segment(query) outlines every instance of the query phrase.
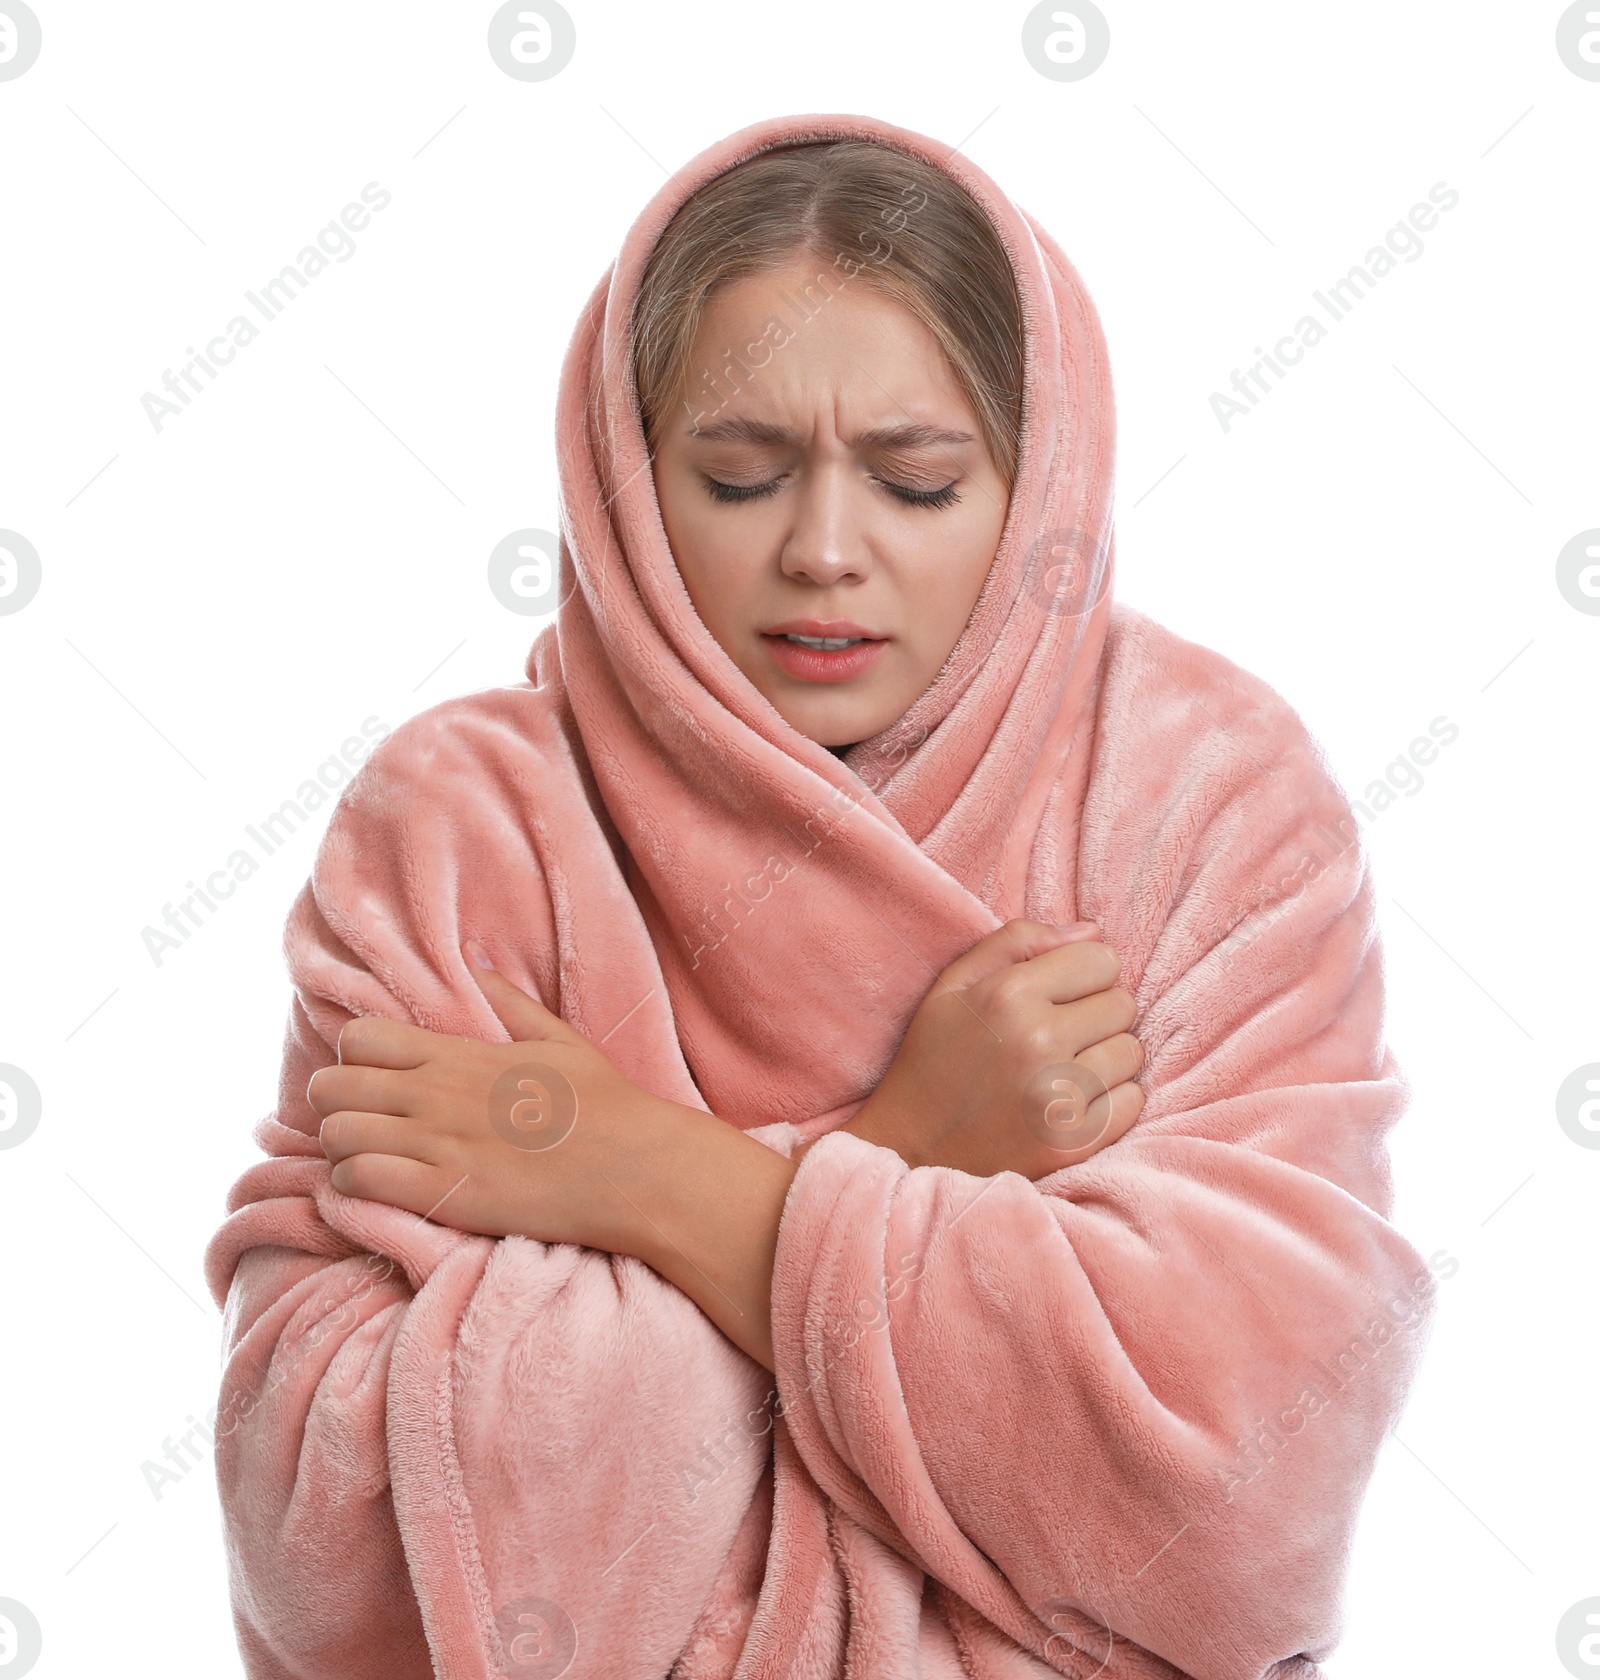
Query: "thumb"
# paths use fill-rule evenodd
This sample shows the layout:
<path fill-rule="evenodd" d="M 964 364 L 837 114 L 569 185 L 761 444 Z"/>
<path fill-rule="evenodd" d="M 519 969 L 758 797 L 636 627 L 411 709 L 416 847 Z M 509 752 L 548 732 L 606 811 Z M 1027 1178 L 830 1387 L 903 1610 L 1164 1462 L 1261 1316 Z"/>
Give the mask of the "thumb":
<path fill-rule="evenodd" d="M 945 968 L 941 977 L 953 990 L 965 989 L 1001 969 L 1033 958 L 1067 943 L 1101 939 L 1101 930 L 1096 922 L 1081 921 L 1062 927 L 1047 923 L 1018 918 L 1009 921 L 983 938 Z"/>
<path fill-rule="evenodd" d="M 482 945 L 475 939 L 469 939 L 461 945 L 469 970 L 497 1017 L 515 1042 L 575 1040 L 579 1035 L 556 1015 L 494 968 Z"/>

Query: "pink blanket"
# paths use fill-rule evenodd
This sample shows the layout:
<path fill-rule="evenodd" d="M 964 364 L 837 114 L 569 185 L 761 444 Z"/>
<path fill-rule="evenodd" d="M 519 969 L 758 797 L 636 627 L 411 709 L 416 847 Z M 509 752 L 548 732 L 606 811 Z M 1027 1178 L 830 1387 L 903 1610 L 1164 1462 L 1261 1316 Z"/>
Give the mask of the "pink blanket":
<path fill-rule="evenodd" d="M 1111 600 L 1114 410 L 1105 343 L 1083 283 L 1050 236 L 962 155 L 864 116 L 807 116 L 758 123 L 694 158 L 644 210 L 574 333 L 559 389 L 564 571 L 576 588 L 529 655 L 527 681 L 446 701 L 398 728 L 345 792 L 285 932 L 294 990 L 277 1107 L 255 1130 L 267 1158 L 238 1178 L 206 1263 L 227 1327 L 217 1457 L 238 1636 L 252 1677 L 307 1680 L 516 1677 L 841 1680 L 908 1676 L 1311 1677 L 1338 1637 L 1343 1576 L 1362 1492 L 1417 1362 L 1433 1308 L 1429 1267 L 1393 1227 L 1385 1140 L 1406 1093 L 1386 1045 L 1373 887 L 1346 802 L 1295 711 L 1260 680 Z M 1013 258 L 1028 330 L 1025 443 L 1003 540 L 979 604 L 946 669 L 902 721 L 840 760 L 787 727 L 703 629 L 668 552 L 626 374 L 628 313 L 648 251 L 670 214 L 697 185 L 763 148 L 835 136 L 881 139 L 944 167 L 987 207 Z M 693 1302 L 641 1262 L 581 1247 L 475 1236 L 333 1190 L 305 1086 L 355 1014 L 499 1041 L 506 1037 L 458 953 L 467 936 L 647 1088 L 718 1115 L 784 1152 L 848 1119 L 880 1078 L 936 971 L 1005 919 L 1098 919 L 1138 1002 L 1147 1104 L 1134 1130 L 1096 1157 L 1039 1181 L 920 1168 L 844 1132 L 809 1150 L 784 1206 L 773 1288 L 775 1378 L 728 1341 Z"/>

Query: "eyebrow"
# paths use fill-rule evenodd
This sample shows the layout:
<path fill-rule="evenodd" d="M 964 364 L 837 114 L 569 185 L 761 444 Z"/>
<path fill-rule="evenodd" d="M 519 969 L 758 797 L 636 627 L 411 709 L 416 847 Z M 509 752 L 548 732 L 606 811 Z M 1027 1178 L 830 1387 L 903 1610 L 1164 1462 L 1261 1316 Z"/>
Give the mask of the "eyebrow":
<path fill-rule="evenodd" d="M 974 441 L 973 434 L 935 427 L 922 421 L 867 429 L 850 441 L 859 448 L 897 450 L 960 444 Z M 795 429 L 747 418 L 731 418 L 702 428 L 690 425 L 687 435 L 702 442 L 743 442 L 761 445 L 797 445 L 803 440 Z"/>

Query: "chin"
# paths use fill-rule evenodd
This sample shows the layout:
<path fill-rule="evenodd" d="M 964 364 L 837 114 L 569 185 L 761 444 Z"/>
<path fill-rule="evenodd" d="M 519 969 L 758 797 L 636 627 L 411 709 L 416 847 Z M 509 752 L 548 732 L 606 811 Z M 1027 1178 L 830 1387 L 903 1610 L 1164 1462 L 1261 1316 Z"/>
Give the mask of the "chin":
<path fill-rule="evenodd" d="M 829 748 L 853 745 L 880 731 L 885 725 L 879 719 L 881 709 L 875 708 L 870 714 L 863 712 L 842 716 L 837 712 L 830 712 L 825 716 L 779 707 L 787 722 L 799 733 L 819 744 Z"/>

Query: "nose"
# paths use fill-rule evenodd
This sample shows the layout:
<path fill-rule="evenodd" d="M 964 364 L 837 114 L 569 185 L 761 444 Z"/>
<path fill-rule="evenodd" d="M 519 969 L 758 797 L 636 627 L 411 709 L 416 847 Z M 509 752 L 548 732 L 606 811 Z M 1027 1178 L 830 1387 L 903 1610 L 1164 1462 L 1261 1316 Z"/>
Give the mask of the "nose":
<path fill-rule="evenodd" d="M 780 556 L 780 566 L 787 577 L 821 586 L 864 579 L 870 574 L 871 561 L 860 499 L 864 487 L 857 482 L 851 464 L 846 460 L 808 461 L 790 502 L 794 517 Z"/>

